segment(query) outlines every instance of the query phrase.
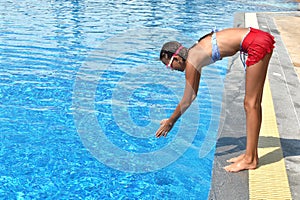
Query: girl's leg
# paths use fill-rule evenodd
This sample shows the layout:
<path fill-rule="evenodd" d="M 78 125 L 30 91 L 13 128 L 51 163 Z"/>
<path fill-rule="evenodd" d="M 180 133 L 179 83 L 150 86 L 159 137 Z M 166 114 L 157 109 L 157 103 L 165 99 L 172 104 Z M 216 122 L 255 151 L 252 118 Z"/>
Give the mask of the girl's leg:
<path fill-rule="evenodd" d="M 270 53 L 265 55 L 263 59 L 257 63 L 251 66 L 247 67 L 246 78 L 245 96 L 244 101 L 244 106 L 246 114 L 246 125 L 247 137 L 246 150 L 245 154 L 243 154 L 235 158 L 229 160 L 229 162 L 234 162 L 234 163 L 224 168 L 227 172 L 237 172 L 242 170 L 253 169 L 257 168 L 258 162 L 258 153 L 257 153 L 259 133 L 261 125 L 262 117 L 261 101 L 262 101 L 263 88 L 268 66 L 272 53 Z"/>

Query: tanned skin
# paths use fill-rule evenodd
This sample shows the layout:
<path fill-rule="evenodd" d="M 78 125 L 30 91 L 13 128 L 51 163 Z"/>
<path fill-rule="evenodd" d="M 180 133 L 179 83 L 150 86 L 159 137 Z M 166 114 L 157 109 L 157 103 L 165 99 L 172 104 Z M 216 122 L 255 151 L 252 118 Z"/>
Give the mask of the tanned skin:
<path fill-rule="evenodd" d="M 253 65 L 247 67 L 246 73 L 244 105 L 246 116 L 246 122 L 247 140 L 245 153 L 237 157 L 229 159 L 230 164 L 223 168 L 229 172 L 238 172 L 244 170 L 256 169 L 258 165 L 258 141 L 262 118 L 262 110 L 261 105 L 263 92 L 263 88 L 270 59 L 272 55 L 272 52 L 265 55 L 262 60 Z M 166 136 L 176 122 L 180 117 L 188 108 L 196 97 L 198 92 L 201 74 L 201 70 L 197 69 L 190 63 L 178 55 L 175 55 L 171 67 L 175 70 L 185 72 L 185 76 L 186 82 L 183 96 L 170 118 L 162 120 L 159 128 L 156 133 L 156 137 Z M 240 45 L 244 37 L 248 32 L 249 29 L 243 28 L 231 28 L 229 29 L 225 29 L 216 33 L 218 47 L 222 58 L 234 55 L 234 54 L 240 50 Z M 203 49 L 207 50 L 207 54 L 211 56 L 212 52 L 211 36 L 210 34 L 198 43 Z M 170 59 L 163 58 L 161 61 L 165 64 L 169 63 Z"/>

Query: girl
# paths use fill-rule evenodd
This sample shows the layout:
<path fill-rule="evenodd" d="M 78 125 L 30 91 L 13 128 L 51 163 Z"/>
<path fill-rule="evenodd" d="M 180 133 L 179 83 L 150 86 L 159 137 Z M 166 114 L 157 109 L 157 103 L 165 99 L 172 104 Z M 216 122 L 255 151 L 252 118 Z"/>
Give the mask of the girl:
<path fill-rule="evenodd" d="M 273 36 L 266 32 L 252 28 L 229 28 L 218 32 L 214 31 L 200 38 L 195 45 L 188 49 L 175 41 L 165 43 L 162 48 L 160 54 L 160 59 L 165 65 L 173 70 L 185 71 L 186 84 L 183 97 L 173 113 L 169 119 L 165 119 L 161 121 L 161 125 L 156 133 L 156 137 L 166 136 L 180 116 L 183 114 L 197 96 L 201 73 L 201 68 L 229 56 L 233 55 L 239 51 L 243 54 L 247 54 L 248 56 L 245 64 L 247 65 L 246 74 L 246 81 L 244 103 L 244 107 L 246 114 L 246 122 L 247 140 L 245 153 L 227 161 L 233 163 L 223 168 L 229 172 L 236 172 L 249 169 L 255 169 L 258 164 L 258 153 L 257 153 L 259 133 L 262 119 L 262 112 L 261 105 L 264 83 L 269 63 L 273 50 L 275 41 Z"/>

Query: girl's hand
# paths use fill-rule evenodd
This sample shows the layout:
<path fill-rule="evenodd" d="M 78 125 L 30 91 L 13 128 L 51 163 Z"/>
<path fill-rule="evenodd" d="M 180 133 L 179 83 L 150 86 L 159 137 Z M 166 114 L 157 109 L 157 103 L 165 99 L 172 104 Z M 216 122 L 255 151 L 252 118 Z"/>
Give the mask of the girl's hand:
<path fill-rule="evenodd" d="M 156 137 L 158 138 L 162 136 L 166 137 L 168 133 L 172 128 L 173 127 L 173 123 L 172 122 L 171 123 L 169 119 L 165 119 L 160 122 L 160 126 L 156 133 Z"/>

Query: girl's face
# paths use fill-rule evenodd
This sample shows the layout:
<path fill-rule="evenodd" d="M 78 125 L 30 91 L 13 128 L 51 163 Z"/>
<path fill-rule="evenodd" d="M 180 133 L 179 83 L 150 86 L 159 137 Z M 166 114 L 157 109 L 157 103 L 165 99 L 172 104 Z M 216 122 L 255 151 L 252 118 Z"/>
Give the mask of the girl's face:
<path fill-rule="evenodd" d="M 170 60 L 166 58 L 162 59 L 162 61 L 166 66 L 166 67 L 171 69 L 174 70 L 181 71 L 182 73 L 185 69 L 185 65 L 182 58 L 181 57 L 177 55 L 173 55 Z"/>

